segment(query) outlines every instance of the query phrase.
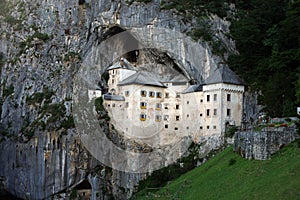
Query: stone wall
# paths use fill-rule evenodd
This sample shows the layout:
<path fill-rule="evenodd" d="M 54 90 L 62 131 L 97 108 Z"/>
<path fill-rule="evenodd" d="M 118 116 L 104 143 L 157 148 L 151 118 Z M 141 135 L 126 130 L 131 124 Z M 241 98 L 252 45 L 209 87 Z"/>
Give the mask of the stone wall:
<path fill-rule="evenodd" d="M 295 128 L 284 128 L 286 127 L 272 128 L 270 127 L 262 131 L 245 131 L 237 132 L 234 137 L 234 151 L 239 153 L 243 157 L 249 159 L 264 160 L 269 159 L 271 155 L 277 151 L 285 145 L 289 144 L 297 138 L 299 138 Z"/>

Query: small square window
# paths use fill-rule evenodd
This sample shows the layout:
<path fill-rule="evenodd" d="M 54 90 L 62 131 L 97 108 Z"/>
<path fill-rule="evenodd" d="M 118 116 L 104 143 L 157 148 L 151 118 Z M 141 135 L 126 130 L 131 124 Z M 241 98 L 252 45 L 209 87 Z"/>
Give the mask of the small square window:
<path fill-rule="evenodd" d="M 214 114 L 216 117 L 217 113 L 217 109 L 214 109 Z"/>
<path fill-rule="evenodd" d="M 180 120 L 180 116 L 176 116 L 176 121 L 179 121 Z"/>
<path fill-rule="evenodd" d="M 213 126 L 213 129 L 216 129 L 216 126 Z"/>
<path fill-rule="evenodd" d="M 168 115 L 164 115 L 164 121 L 166 121 L 170 118 L 169 117 Z"/>
<path fill-rule="evenodd" d="M 125 91 L 125 96 L 128 97 L 130 93 L 129 91 Z"/>
<path fill-rule="evenodd" d="M 207 130 L 208 129 L 211 127 L 207 126 Z"/>
<path fill-rule="evenodd" d="M 140 114 L 140 119 L 141 121 L 145 121 L 146 119 L 146 114 Z"/>
<path fill-rule="evenodd" d="M 147 93 L 145 90 L 142 90 L 141 92 L 141 96 L 144 97 L 146 97 Z"/>
<path fill-rule="evenodd" d="M 162 105 L 159 103 L 157 103 L 156 106 L 156 110 L 161 110 Z"/>
<path fill-rule="evenodd" d="M 160 115 L 156 115 L 155 117 L 155 121 L 158 122 L 160 122 L 162 117 Z"/>
<path fill-rule="evenodd" d="M 176 95 L 176 98 L 180 98 L 180 94 L 178 92 Z"/>
<path fill-rule="evenodd" d="M 147 103 L 145 102 L 140 102 L 140 108 L 143 109 L 147 109 Z"/>
<path fill-rule="evenodd" d="M 186 127 L 187 130 L 189 130 L 189 127 Z"/>
<path fill-rule="evenodd" d="M 167 129 L 168 128 L 168 124 L 165 124 L 165 128 Z"/>
<path fill-rule="evenodd" d="M 149 97 L 153 98 L 155 96 L 155 92 L 151 91 L 149 91 Z"/>
<path fill-rule="evenodd" d="M 162 98 L 162 93 L 161 92 L 157 92 L 156 94 L 156 98 Z"/>
<path fill-rule="evenodd" d="M 178 130 L 178 127 L 175 127 L 174 130 Z"/>
<path fill-rule="evenodd" d="M 126 102 L 125 105 L 126 108 L 130 107 L 129 106 L 129 102 Z"/>
<path fill-rule="evenodd" d="M 189 101 L 187 101 L 187 104 L 189 104 Z"/>
<path fill-rule="evenodd" d="M 217 101 L 217 94 L 214 94 L 214 101 Z"/>
<path fill-rule="evenodd" d="M 169 93 L 165 93 L 165 98 L 169 98 Z"/>
<path fill-rule="evenodd" d="M 200 116 L 201 117 L 204 115 L 201 113 Z"/>
<path fill-rule="evenodd" d="M 203 99 L 200 99 L 201 104 L 203 101 Z"/>
<path fill-rule="evenodd" d="M 227 94 L 227 101 L 231 101 L 231 94 Z"/>
<path fill-rule="evenodd" d="M 189 114 L 187 114 L 187 118 L 189 118 Z"/>
<path fill-rule="evenodd" d="M 201 125 L 200 127 L 201 131 L 203 128 Z"/>
<path fill-rule="evenodd" d="M 210 109 L 205 110 L 208 112 L 206 112 L 208 117 L 209 115 L 210 117 Z"/>
<path fill-rule="evenodd" d="M 115 104 L 112 104 L 112 107 L 115 107 Z"/>
<path fill-rule="evenodd" d="M 229 109 L 227 109 L 227 116 L 230 116 L 231 114 L 231 110 Z"/>
<path fill-rule="evenodd" d="M 177 111 L 179 109 L 179 105 L 177 103 L 176 107 Z"/>
<path fill-rule="evenodd" d="M 115 79 L 112 79 L 112 83 L 113 85 L 115 81 L 113 80 Z"/>

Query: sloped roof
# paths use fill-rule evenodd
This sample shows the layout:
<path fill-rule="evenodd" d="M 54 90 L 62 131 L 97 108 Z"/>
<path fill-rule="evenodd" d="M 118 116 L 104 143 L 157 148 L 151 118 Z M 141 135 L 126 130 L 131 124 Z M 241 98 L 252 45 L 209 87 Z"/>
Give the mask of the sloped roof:
<path fill-rule="evenodd" d="M 134 66 L 127 60 L 125 58 L 121 58 L 121 60 L 117 62 L 116 62 L 111 66 L 106 69 L 109 70 L 122 68 L 130 70 L 136 70 Z M 123 66 L 120 64 L 123 63 Z"/>
<path fill-rule="evenodd" d="M 162 83 L 160 82 L 156 76 L 152 73 L 144 71 L 140 71 L 130 76 L 122 81 L 118 84 L 119 86 L 132 84 L 145 85 L 161 87 L 167 87 Z"/>
<path fill-rule="evenodd" d="M 198 84 L 196 85 L 192 85 L 185 89 L 182 93 L 183 94 L 196 92 L 204 90 L 203 89 L 203 85 Z"/>
<path fill-rule="evenodd" d="M 165 75 L 162 76 L 164 77 L 161 77 L 162 82 L 165 83 L 184 83 L 188 82 L 188 79 L 183 75 L 178 73 L 178 74 L 170 76 L 169 74 L 169 76 Z M 162 80 L 163 79 L 165 80 Z"/>
<path fill-rule="evenodd" d="M 224 83 L 226 83 L 238 85 L 245 85 L 245 83 L 231 70 L 228 66 L 222 65 L 224 66 L 217 67 L 206 80 L 206 84 Z"/>
<path fill-rule="evenodd" d="M 108 100 L 119 101 L 124 101 L 125 99 L 125 97 L 121 95 L 106 94 L 104 94 L 104 100 Z"/>

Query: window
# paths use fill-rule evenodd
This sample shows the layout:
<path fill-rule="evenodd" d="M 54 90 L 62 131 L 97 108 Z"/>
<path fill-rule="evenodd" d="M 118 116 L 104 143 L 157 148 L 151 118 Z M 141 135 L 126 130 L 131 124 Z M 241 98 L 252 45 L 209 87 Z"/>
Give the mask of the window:
<path fill-rule="evenodd" d="M 176 93 L 176 98 L 180 98 L 180 94 L 178 93 Z"/>
<path fill-rule="evenodd" d="M 214 94 L 214 101 L 217 101 L 217 94 Z"/>
<path fill-rule="evenodd" d="M 169 93 L 165 93 L 165 98 L 169 98 Z"/>
<path fill-rule="evenodd" d="M 229 109 L 227 109 L 227 116 L 230 116 L 231 114 L 231 110 Z"/>
<path fill-rule="evenodd" d="M 147 92 L 144 90 L 141 91 L 141 96 L 144 97 L 146 97 Z"/>
<path fill-rule="evenodd" d="M 149 91 L 149 97 L 153 98 L 155 96 L 155 92 L 151 91 Z"/>
<path fill-rule="evenodd" d="M 200 116 L 201 117 L 204 115 L 201 113 Z"/>
<path fill-rule="evenodd" d="M 180 117 L 181 116 L 176 116 L 176 121 L 179 121 Z"/>
<path fill-rule="evenodd" d="M 155 121 L 158 122 L 160 122 L 162 117 L 160 115 L 156 115 L 155 117 Z"/>
<path fill-rule="evenodd" d="M 166 121 L 170 118 L 169 117 L 168 115 L 164 115 L 164 121 Z"/>
<path fill-rule="evenodd" d="M 216 126 L 213 126 L 213 129 L 216 129 Z"/>
<path fill-rule="evenodd" d="M 201 125 L 200 127 L 201 131 L 203 128 Z"/>
<path fill-rule="evenodd" d="M 207 126 L 207 130 L 208 129 L 211 127 Z"/>
<path fill-rule="evenodd" d="M 174 130 L 178 130 L 178 127 L 175 127 Z"/>
<path fill-rule="evenodd" d="M 203 99 L 200 99 L 201 104 L 203 101 Z"/>
<path fill-rule="evenodd" d="M 142 109 L 146 109 L 147 107 L 147 103 L 145 102 L 141 102 L 140 105 L 141 110 Z"/>
<path fill-rule="evenodd" d="M 187 118 L 189 118 L 189 114 L 187 114 Z"/>
<path fill-rule="evenodd" d="M 176 107 L 177 111 L 179 108 L 179 104 L 177 104 Z"/>
<path fill-rule="evenodd" d="M 112 104 L 112 107 L 115 107 L 115 104 Z"/>
<path fill-rule="evenodd" d="M 167 129 L 168 128 L 168 124 L 165 124 L 165 128 Z"/>
<path fill-rule="evenodd" d="M 125 91 L 125 96 L 127 96 L 128 97 L 130 93 L 129 91 Z"/>
<path fill-rule="evenodd" d="M 140 114 L 140 120 L 142 121 L 146 121 L 146 114 Z"/>
<path fill-rule="evenodd" d="M 112 79 L 112 84 L 114 84 L 114 79 Z"/>
<path fill-rule="evenodd" d="M 216 117 L 217 113 L 217 109 L 214 109 L 214 114 Z"/>
<path fill-rule="evenodd" d="M 227 94 L 227 101 L 231 101 L 231 94 Z"/>
<path fill-rule="evenodd" d="M 162 93 L 161 92 L 157 92 L 156 94 L 156 98 L 162 98 Z"/>
<path fill-rule="evenodd" d="M 112 74 L 115 74 L 115 70 L 114 71 L 113 69 Z"/>
<path fill-rule="evenodd" d="M 129 102 L 126 102 L 125 104 L 125 108 L 128 108 L 129 106 Z"/>
<path fill-rule="evenodd" d="M 161 110 L 162 105 L 159 103 L 157 103 L 156 106 L 156 110 Z"/>
<path fill-rule="evenodd" d="M 210 109 L 207 109 L 207 116 L 211 115 L 210 114 Z"/>
<path fill-rule="evenodd" d="M 189 104 L 189 101 L 187 101 L 187 104 Z"/>
<path fill-rule="evenodd" d="M 207 102 L 211 101 L 210 100 L 210 95 L 207 95 Z"/>
<path fill-rule="evenodd" d="M 189 127 L 186 127 L 187 130 L 189 130 Z"/>

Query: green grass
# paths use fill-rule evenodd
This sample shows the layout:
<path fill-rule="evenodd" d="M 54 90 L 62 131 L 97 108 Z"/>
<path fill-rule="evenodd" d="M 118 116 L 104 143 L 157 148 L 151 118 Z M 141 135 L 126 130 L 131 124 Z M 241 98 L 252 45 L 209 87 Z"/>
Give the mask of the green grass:
<path fill-rule="evenodd" d="M 161 189 L 157 191 L 145 189 L 139 192 L 136 199 L 181 199 L 185 200 L 206 199 L 212 200 L 213 199 L 257 199 L 261 200 L 266 199 L 300 199 L 300 139 L 277 152 L 272 156 L 271 160 L 262 161 L 252 160 L 247 160 L 232 152 L 232 147 L 228 148 L 201 166 L 188 172 Z"/>

